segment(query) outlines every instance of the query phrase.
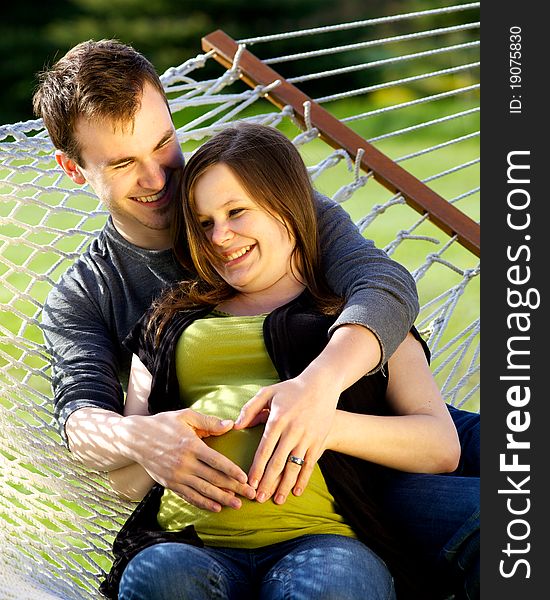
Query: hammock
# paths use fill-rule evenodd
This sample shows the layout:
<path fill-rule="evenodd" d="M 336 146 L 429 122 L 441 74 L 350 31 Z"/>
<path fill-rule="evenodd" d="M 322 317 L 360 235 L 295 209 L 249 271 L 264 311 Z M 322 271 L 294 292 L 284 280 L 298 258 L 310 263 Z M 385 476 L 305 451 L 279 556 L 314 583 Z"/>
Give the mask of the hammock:
<path fill-rule="evenodd" d="M 299 147 L 317 189 L 341 203 L 364 233 L 412 272 L 417 283 L 422 307 L 416 324 L 432 350 L 432 369 L 447 403 L 479 411 L 479 91 L 479 2 L 237 41 L 218 30 L 202 38 L 202 53 L 161 75 L 184 151 L 187 155 L 213 134 L 237 119 L 279 127 Z M 0 303 L 0 598 L 98 599 L 97 587 L 103 573 L 110 568 L 110 544 L 133 506 L 114 496 L 104 476 L 76 464 L 64 446 L 53 421 L 48 359 L 39 327 L 41 305 L 51 287 L 102 226 L 107 216 L 91 190 L 73 185 L 52 160 L 53 147 L 39 119 L 0 127 Z M 316 69 L 317 58 L 331 55 L 334 69 Z M 299 51 L 277 51 L 283 41 L 288 50 L 290 40 Z M 343 42 L 329 47 L 328 32 Z"/>

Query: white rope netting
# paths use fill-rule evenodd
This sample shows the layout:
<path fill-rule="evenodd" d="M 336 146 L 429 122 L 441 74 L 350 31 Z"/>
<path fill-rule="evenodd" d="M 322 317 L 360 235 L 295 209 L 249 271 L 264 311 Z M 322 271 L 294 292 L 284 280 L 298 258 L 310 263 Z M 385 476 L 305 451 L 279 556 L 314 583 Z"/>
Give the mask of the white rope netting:
<path fill-rule="evenodd" d="M 354 159 L 347 150 L 328 147 L 305 114 L 306 128 L 299 128 L 292 106 L 276 108 L 264 98 L 279 82 L 251 89 L 242 83 L 239 56 L 245 47 L 376 147 L 477 222 L 479 218 L 479 24 L 476 20 L 479 2 L 241 41 L 231 69 L 219 66 L 212 50 L 166 71 L 162 76 L 184 152 L 190 153 L 207 138 L 236 119 L 264 123 L 282 129 L 300 149 L 317 189 L 341 203 L 363 232 L 415 274 L 422 306 L 417 325 L 431 347 L 433 370 L 447 402 L 479 411 L 479 258 L 408 205 L 400 193 L 392 193 L 378 183 L 375 174 L 359 170 L 361 149 Z M 49 367 L 39 326 L 40 309 L 49 290 L 102 226 L 106 216 L 91 190 L 72 185 L 55 164 L 52 145 L 39 120 L 0 126 L 0 495 L 0 598 L 97 598 L 99 577 L 110 567 L 110 543 L 132 506 L 113 496 L 104 477 L 75 464 L 53 425 Z M 308 35 L 318 43 L 318 50 L 277 55 L 277 43 Z M 334 31 L 351 32 L 365 40 L 328 48 L 323 34 Z M 335 69 L 316 71 L 315 58 L 334 54 Z M 323 96 L 306 89 L 314 82 L 313 90 L 323 89 Z"/>

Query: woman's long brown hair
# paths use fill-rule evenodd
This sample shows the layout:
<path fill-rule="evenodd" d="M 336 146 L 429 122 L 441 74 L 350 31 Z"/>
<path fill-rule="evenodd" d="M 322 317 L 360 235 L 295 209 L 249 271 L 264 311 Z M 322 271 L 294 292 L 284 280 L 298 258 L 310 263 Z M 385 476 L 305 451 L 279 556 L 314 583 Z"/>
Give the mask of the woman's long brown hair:
<path fill-rule="evenodd" d="M 320 311 L 327 314 L 335 314 L 341 306 L 341 299 L 330 290 L 321 269 L 318 227 L 312 187 L 306 167 L 298 151 L 288 138 L 275 128 L 261 125 L 241 123 L 227 128 L 210 139 L 195 152 L 183 169 L 181 185 L 181 203 L 176 207 L 173 228 L 173 248 L 179 262 L 198 277 L 183 282 L 164 293 L 155 305 L 152 317 L 157 337 L 176 311 L 205 306 L 214 306 L 234 296 L 237 292 L 222 279 L 214 267 L 216 256 L 196 215 L 195 189 L 198 179 L 212 166 L 222 163 L 229 167 L 251 198 L 263 209 L 282 220 L 295 243 L 292 258 L 299 271 L 296 275 L 305 285 L 313 297 Z"/>

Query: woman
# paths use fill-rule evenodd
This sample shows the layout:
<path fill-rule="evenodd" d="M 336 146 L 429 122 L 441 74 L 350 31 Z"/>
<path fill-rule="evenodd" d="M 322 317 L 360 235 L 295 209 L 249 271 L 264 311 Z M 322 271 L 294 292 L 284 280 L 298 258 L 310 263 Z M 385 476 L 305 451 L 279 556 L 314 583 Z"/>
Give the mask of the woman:
<path fill-rule="evenodd" d="M 265 450 L 271 457 L 267 469 L 289 460 L 281 480 L 265 490 L 253 485 L 242 498 L 223 488 L 219 493 L 233 495 L 233 511 L 214 502 L 203 507 L 191 496 L 153 487 L 117 537 L 114 550 L 117 560 L 103 590 L 114 598 L 121 575 L 119 598 L 284 598 L 394 598 L 393 577 L 379 555 L 392 567 L 397 561 L 390 530 L 376 504 L 377 465 L 405 471 L 431 473 L 455 470 L 460 451 L 455 428 L 431 375 L 420 338 L 414 330 L 391 357 L 386 370 L 365 378 L 364 358 L 337 345 L 357 325 L 337 328 L 327 346 L 328 332 L 341 306 L 320 275 L 313 192 L 305 167 L 297 150 L 284 135 L 272 128 L 242 124 L 216 135 L 193 155 L 183 173 L 183 203 L 176 220 L 175 239 L 178 257 L 187 265 L 193 264 L 198 276 L 165 294 L 130 335 L 128 343 L 135 356 L 125 414 L 149 414 L 172 410 L 193 411 L 201 438 L 200 414 L 219 419 L 215 436 L 205 429 L 203 442 L 250 474 L 257 460 L 256 449 L 262 445 L 264 424 L 293 419 L 292 390 L 300 393 L 301 375 L 309 369 L 322 369 L 324 361 L 342 361 L 342 377 L 317 396 L 317 405 L 309 405 L 313 426 L 321 422 L 328 432 L 321 440 L 320 458 L 305 451 L 298 440 Z M 125 468 L 111 474 L 114 487 L 127 496 L 140 496 L 154 483 L 142 469 Z M 195 475 L 211 482 L 211 455 L 207 455 Z"/>

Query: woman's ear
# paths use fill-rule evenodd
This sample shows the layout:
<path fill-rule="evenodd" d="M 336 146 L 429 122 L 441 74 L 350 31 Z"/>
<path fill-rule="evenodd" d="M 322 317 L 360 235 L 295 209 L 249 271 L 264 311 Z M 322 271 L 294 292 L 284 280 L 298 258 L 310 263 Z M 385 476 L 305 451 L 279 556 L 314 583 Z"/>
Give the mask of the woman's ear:
<path fill-rule="evenodd" d="M 86 179 L 83 174 L 79 166 L 63 152 L 57 149 L 55 153 L 55 158 L 58 164 L 69 177 L 76 183 L 81 185 L 86 183 Z"/>

